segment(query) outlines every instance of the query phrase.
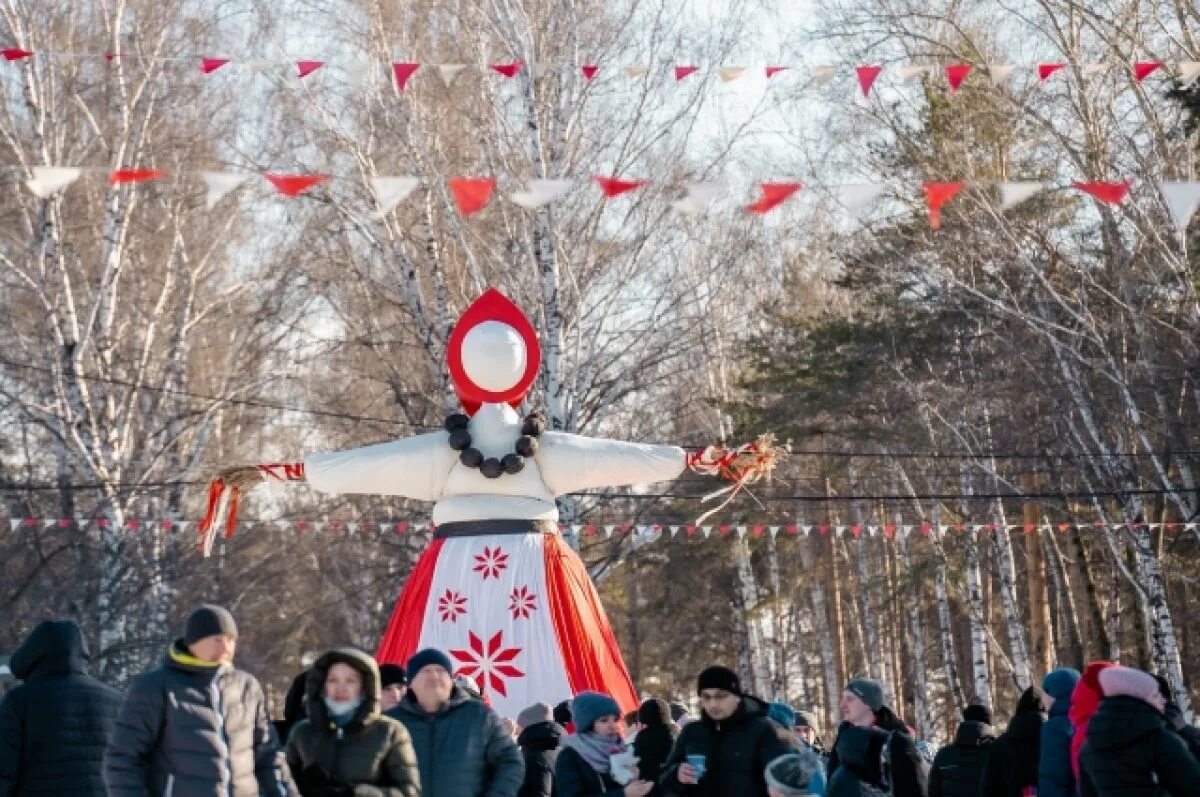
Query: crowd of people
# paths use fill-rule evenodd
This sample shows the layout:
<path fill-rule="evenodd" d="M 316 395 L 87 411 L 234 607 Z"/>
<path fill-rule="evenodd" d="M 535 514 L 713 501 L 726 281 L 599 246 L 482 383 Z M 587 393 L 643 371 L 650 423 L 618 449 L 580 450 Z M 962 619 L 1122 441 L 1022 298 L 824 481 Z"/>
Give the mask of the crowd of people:
<path fill-rule="evenodd" d="M 124 695 L 86 674 L 90 655 L 80 627 L 71 621 L 46 621 L 35 627 L 8 663 L 19 683 L 0 699 L 0 797 L 420 797 L 645 797 L 652 794 L 697 797 L 1182 797 L 1200 793 L 1200 730 L 1186 723 L 1162 679 L 1109 661 L 1055 670 L 1021 695 L 1005 730 L 997 734 L 987 705 L 967 705 L 952 743 L 932 754 L 888 704 L 882 684 L 869 678 L 852 678 L 842 691 L 836 735 L 826 750 L 811 714 L 779 701 L 769 703 L 746 692 L 737 673 L 723 666 L 708 667 L 696 679 L 697 717 L 680 703 L 651 698 L 625 715 L 613 696 L 587 690 L 556 706 L 538 702 L 509 719 L 497 715 L 468 680 L 456 679 L 450 657 L 435 648 L 418 651 L 404 666 L 378 665 L 372 656 L 350 646 L 326 652 L 294 680 L 285 700 L 283 720 L 271 721 L 259 681 L 233 665 L 239 636 L 234 618 L 226 609 L 205 604 L 189 614 L 182 636 L 170 645 L 159 667 L 136 678 Z"/>

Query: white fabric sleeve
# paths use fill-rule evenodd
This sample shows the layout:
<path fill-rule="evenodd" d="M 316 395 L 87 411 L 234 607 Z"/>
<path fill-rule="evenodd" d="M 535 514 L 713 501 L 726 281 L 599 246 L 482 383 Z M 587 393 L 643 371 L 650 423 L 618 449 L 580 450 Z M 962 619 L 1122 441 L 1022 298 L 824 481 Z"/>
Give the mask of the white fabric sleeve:
<path fill-rule="evenodd" d="M 683 449 L 675 446 L 644 444 L 585 437 L 572 434 L 547 431 L 538 438 L 539 448 L 536 458 L 545 484 L 551 493 L 556 496 L 587 489 L 651 483 L 672 480 L 680 474 L 685 466 L 686 455 Z"/>
<path fill-rule="evenodd" d="M 434 501 L 440 497 L 446 478 L 459 453 L 448 446 L 446 432 L 435 432 L 344 451 L 320 453 L 309 456 L 304 462 L 306 480 L 315 490 L 332 493 L 388 495 L 401 496 L 415 500 Z"/>

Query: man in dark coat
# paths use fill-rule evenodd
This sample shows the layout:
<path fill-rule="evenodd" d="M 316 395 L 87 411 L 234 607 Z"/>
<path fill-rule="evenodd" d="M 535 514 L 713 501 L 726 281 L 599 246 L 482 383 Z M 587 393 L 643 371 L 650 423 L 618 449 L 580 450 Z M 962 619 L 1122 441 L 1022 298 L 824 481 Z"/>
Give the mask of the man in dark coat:
<path fill-rule="evenodd" d="M 268 717 L 262 690 L 256 678 L 232 666 L 238 633 L 232 615 L 220 606 L 203 605 L 190 613 L 183 637 L 171 644 L 161 667 L 137 677 L 128 692 L 104 759 L 104 777 L 109 797 L 142 797 L 167 794 L 173 797 L 212 797 L 217 794 L 233 797 L 297 797 Z"/>
<path fill-rule="evenodd" d="M 9 666 L 15 676 L 25 681 L 0 699 L 0 797 L 106 797 L 102 773 L 104 751 L 122 701 L 120 693 L 86 674 L 90 654 L 79 626 L 71 620 L 43 622 L 37 625 L 10 659 Z"/>
<path fill-rule="evenodd" d="M 886 750 L 883 755 L 887 762 L 887 772 L 882 774 L 894 797 L 926 797 L 928 786 L 928 766 L 916 746 L 913 732 L 884 702 L 883 685 L 878 681 L 867 678 L 854 678 L 845 686 L 839 705 L 839 712 L 843 721 L 835 738 L 828 769 L 831 784 L 840 765 L 839 740 L 850 728 L 876 728 L 884 733 Z M 877 744 L 877 735 L 853 734 L 864 743 Z M 865 782 L 872 783 L 865 777 L 861 777 Z"/>
<path fill-rule="evenodd" d="M 632 749 L 638 760 L 638 778 L 656 782 L 680 732 L 678 726 L 672 721 L 669 704 L 665 700 L 652 698 L 644 701 L 639 708 L 638 719 L 641 728 L 632 744 Z"/>
<path fill-rule="evenodd" d="M 1072 694 L 1080 678 L 1080 672 L 1072 668 L 1059 668 L 1045 675 L 1042 685 L 1048 710 L 1048 718 L 1042 729 L 1041 735 L 1038 778 L 1038 797 L 1076 797 L 1077 791 L 1071 761 L 1071 740 L 1073 729 L 1069 715 Z"/>
<path fill-rule="evenodd" d="M 1020 696 L 1015 713 L 1011 719 L 1006 730 L 991 746 L 984 772 L 980 793 L 981 797 L 1024 797 L 1030 787 L 1037 788 L 1042 726 L 1045 722 L 1043 693 L 1040 688 L 1031 686 Z"/>
<path fill-rule="evenodd" d="M 408 691 L 404 699 L 388 714 L 403 723 L 408 729 L 418 760 L 423 797 L 515 797 L 523 782 L 523 764 L 520 752 L 497 714 L 482 701 L 472 697 L 452 679 L 453 665 L 444 651 L 428 648 L 415 653 L 407 664 Z"/>
<path fill-rule="evenodd" d="M 663 768 L 659 783 L 665 791 L 690 797 L 768 797 L 764 772 L 770 761 L 793 751 L 778 736 L 774 725 L 767 717 L 767 705 L 761 700 L 744 694 L 737 674 L 725 667 L 715 666 L 702 671 L 697 682 L 701 705 L 701 717 L 682 729 Z M 698 772 L 693 763 L 695 756 L 704 756 L 703 770 Z"/>
<path fill-rule="evenodd" d="M 1099 672 L 1099 681 L 1104 697 L 1097 712 L 1090 720 L 1087 740 L 1080 754 L 1080 795 L 1087 797 L 1191 797 L 1200 793 L 1200 763 L 1189 752 L 1183 739 L 1168 728 L 1162 712 L 1166 705 L 1155 679 L 1142 671 L 1116 665 Z"/>
<path fill-rule="evenodd" d="M 928 797 L 978 797 L 980 784 L 990 748 L 996 737 L 991 725 L 991 713 L 985 705 L 972 704 L 963 709 L 963 721 L 958 725 L 953 743 L 940 749 L 935 757 L 930 773 Z"/>
<path fill-rule="evenodd" d="M 520 712 L 517 718 L 519 732 L 517 744 L 522 753 L 524 764 L 524 780 L 517 797 L 552 797 L 555 793 L 555 764 L 564 734 L 562 727 L 554 721 L 551 707 L 545 703 L 537 703 Z"/>

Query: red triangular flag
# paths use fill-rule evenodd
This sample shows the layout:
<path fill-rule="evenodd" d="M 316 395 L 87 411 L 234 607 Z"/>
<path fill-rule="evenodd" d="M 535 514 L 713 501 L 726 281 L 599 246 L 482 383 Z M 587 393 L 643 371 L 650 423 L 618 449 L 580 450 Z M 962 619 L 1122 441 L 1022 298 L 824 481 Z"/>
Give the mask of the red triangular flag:
<path fill-rule="evenodd" d="M 803 184 L 799 182 L 789 182 L 777 183 L 765 182 L 759 184 L 762 196 L 758 201 L 746 207 L 746 211 L 757 214 L 765 214 L 780 204 L 802 188 Z"/>
<path fill-rule="evenodd" d="M 321 61 L 302 60 L 295 62 L 297 69 L 298 77 L 303 78 L 320 68 L 325 64 Z"/>
<path fill-rule="evenodd" d="M 461 215 L 467 216 L 472 215 L 482 210 L 489 203 L 495 187 L 495 178 L 451 178 L 448 183 Z"/>
<path fill-rule="evenodd" d="M 855 68 L 859 85 L 864 97 L 868 96 L 871 88 L 873 84 L 882 70 L 882 67 L 877 65 L 870 65 L 868 66 L 859 66 Z"/>
<path fill-rule="evenodd" d="M 698 66 L 674 66 L 674 72 L 675 80 L 678 81 L 682 80 L 698 70 Z"/>
<path fill-rule="evenodd" d="M 635 190 L 645 185 L 647 181 L 637 180 L 623 180 L 618 178 L 598 176 L 594 176 L 594 181 L 600 188 L 606 198 L 611 199 L 627 192 Z"/>
<path fill-rule="evenodd" d="M 407 82 L 418 69 L 419 63 L 395 62 L 392 65 L 396 84 L 399 91 L 404 91 Z"/>
<path fill-rule="evenodd" d="M 0 55 L 2 55 L 6 61 L 12 61 L 27 58 L 33 55 L 33 52 L 19 48 L 10 48 L 6 49 L 0 50 Z"/>
<path fill-rule="evenodd" d="M 599 67 L 596 65 L 583 65 L 581 68 L 582 73 L 586 80 L 590 81 L 593 80 L 598 71 Z"/>
<path fill-rule="evenodd" d="M 786 66 L 767 66 L 765 70 L 766 77 L 769 79 L 783 71 L 790 69 Z"/>
<path fill-rule="evenodd" d="M 523 65 L 523 61 L 515 61 L 515 62 L 500 64 L 493 64 L 489 66 L 492 70 L 508 78 L 513 78 L 519 73 Z"/>
<path fill-rule="evenodd" d="M 965 187 L 965 182 L 940 183 L 936 182 L 924 182 L 924 189 L 927 201 L 929 220 L 932 229 L 936 230 L 940 228 L 940 210 L 946 203 Z"/>
<path fill-rule="evenodd" d="M 159 170 L 153 169 L 119 169 L 112 172 L 109 179 L 109 185 L 115 185 L 133 183 L 155 180 L 163 177 L 165 173 Z"/>
<path fill-rule="evenodd" d="M 1110 204 L 1119 204 L 1125 197 L 1132 183 L 1128 180 L 1117 182 L 1092 182 L 1074 181 L 1074 187 L 1092 196 L 1098 200 Z"/>
<path fill-rule="evenodd" d="M 1138 62 L 1134 64 L 1134 71 L 1135 79 L 1140 82 L 1156 71 L 1162 66 L 1161 62 L 1153 61 L 1155 62 Z"/>
<path fill-rule="evenodd" d="M 1066 63 L 1059 63 L 1041 63 L 1037 65 L 1039 80 L 1043 81 L 1045 80 L 1057 71 L 1065 67 Z"/>
<path fill-rule="evenodd" d="M 207 74 L 212 73 L 229 62 L 229 59 L 217 58 L 201 58 L 201 69 L 202 73 Z"/>
<path fill-rule="evenodd" d="M 312 187 L 328 179 L 328 175 L 285 175 L 269 173 L 264 173 L 264 177 L 275 187 L 277 191 L 285 196 L 292 197 L 297 196 Z"/>
<path fill-rule="evenodd" d="M 948 82 L 952 92 L 957 92 L 966 78 L 973 69 L 971 64 L 960 63 L 956 64 L 948 65 L 945 70 Z"/>

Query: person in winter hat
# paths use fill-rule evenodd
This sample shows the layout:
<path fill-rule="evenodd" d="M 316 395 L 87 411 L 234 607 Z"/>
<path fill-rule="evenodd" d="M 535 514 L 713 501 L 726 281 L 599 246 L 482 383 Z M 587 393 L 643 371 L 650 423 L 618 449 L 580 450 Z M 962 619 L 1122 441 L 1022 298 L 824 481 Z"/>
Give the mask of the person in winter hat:
<path fill-rule="evenodd" d="M 1103 661 L 1097 661 L 1087 664 L 1072 694 L 1068 717 L 1072 725 L 1071 750 L 1071 763 L 1073 776 L 1078 785 L 1080 777 L 1079 756 L 1087 738 L 1090 719 L 1098 709 L 1103 696 L 1099 681 L 1099 673 L 1106 668 L 1115 666 L 1115 662 Z"/>
<path fill-rule="evenodd" d="M 991 725 L 991 712 L 985 705 L 972 704 L 963 709 L 963 721 L 958 724 L 953 742 L 938 751 L 931 766 L 928 797 L 978 797 L 989 748 L 997 738 Z"/>
<path fill-rule="evenodd" d="M 727 667 L 713 665 L 700 673 L 697 683 L 702 715 L 682 729 L 664 766 L 659 782 L 664 792 L 692 797 L 767 797 L 767 786 L 764 773 L 769 762 L 793 750 L 776 735 L 776 726 L 767 718 L 767 706 L 762 700 L 744 693 L 739 676 Z M 703 769 L 696 768 L 697 756 L 703 756 Z"/>
<path fill-rule="evenodd" d="M 818 733 L 816 720 L 812 712 L 804 710 L 795 710 L 795 718 L 794 737 L 806 748 L 812 750 L 822 757 L 828 757 L 828 753 L 823 744 Z"/>
<path fill-rule="evenodd" d="M 926 797 L 928 786 L 928 766 L 917 748 L 912 730 L 885 703 L 882 683 L 871 678 L 856 678 L 847 682 L 838 705 L 842 722 L 835 738 L 828 768 L 830 787 L 832 793 L 839 766 L 843 764 L 842 749 L 852 751 L 856 761 L 871 746 L 878 742 L 875 736 L 854 731 L 876 728 L 884 733 L 889 770 L 890 787 L 894 797 Z M 866 762 L 853 775 L 854 781 L 880 787 L 880 782 L 870 778 L 880 778 L 884 775 Z M 847 778 L 838 779 L 840 789 L 845 790 Z M 844 734 L 849 734 L 844 744 L 839 744 Z"/>
<path fill-rule="evenodd" d="M 279 797 L 297 794 L 267 715 L 264 693 L 255 677 L 232 666 L 239 632 L 231 614 L 221 606 L 201 605 L 188 616 L 183 635 L 169 646 L 161 667 L 137 677 L 129 689 L 105 753 L 104 778 L 109 797 L 142 797 L 165 794 L 175 797 L 207 797 L 219 793 L 231 797 Z"/>
<path fill-rule="evenodd" d="M 1042 686 L 1048 718 L 1042 729 L 1038 776 L 1038 797 L 1076 797 L 1076 783 L 1071 764 L 1071 739 L 1073 731 L 1069 715 L 1071 697 L 1080 678 L 1080 673 L 1072 668 L 1059 668 L 1047 674 L 1043 679 Z"/>
<path fill-rule="evenodd" d="M 287 747 L 287 761 L 302 797 L 420 797 L 421 791 L 417 762 L 409 732 L 400 722 L 381 714 L 379 670 L 373 657 L 355 648 L 341 648 L 322 654 L 307 672 L 306 687 L 308 716 L 293 728 Z"/>
<path fill-rule="evenodd" d="M 656 782 L 660 775 L 680 730 L 671 718 L 670 708 L 666 701 L 659 699 L 647 699 L 639 706 L 638 719 L 641 729 L 632 743 L 633 752 L 638 759 L 638 772 L 641 779 Z"/>
<path fill-rule="evenodd" d="M 383 664 L 379 666 L 381 689 L 380 698 L 381 710 L 385 712 L 395 707 L 403 697 L 407 689 L 407 673 L 405 668 L 394 664 Z"/>
<path fill-rule="evenodd" d="M 1179 706 L 1175 703 L 1169 683 L 1163 676 L 1156 675 L 1155 678 L 1159 685 L 1159 689 L 1164 701 L 1163 714 L 1169 729 L 1178 734 L 1185 743 L 1193 757 L 1200 761 L 1200 729 L 1186 721 Z"/>
<path fill-rule="evenodd" d="M 575 729 L 572 719 L 571 710 L 571 700 L 564 700 L 557 704 L 553 710 L 553 720 L 563 728 L 566 733 L 573 733 Z"/>
<path fill-rule="evenodd" d="M 516 739 L 524 760 L 524 780 L 516 797 L 552 797 L 556 794 L 554 771 L 561 742 L 565 734 L 561 726 L 554 721 L 552 708 L 546 703 L 539 702 L 521 711 L 516 718 L 520 733 Z"/>
<path fill-rule="evenodd" d="M 1113 666 L 1099 671 L 1098 678 L 1104 698 L 1089 724 L 1088 739 L 1081 752 L 1080 794 L 1084 797 L 1183 797 L 1200 794 L 1200 762 L 1191 755 L 1182 739 L 1168 728 L 1163 713 L 1165 702 L 1154 677 L 1142 671 L 1122 666 Z"/>
<path fill-rule="evenodd" d="M 1023 692 L 1018 701 L 1015 713 L 1010 720 L 1006 731 L 991 745 L 983 775 L 980 792 L 981 797 L 1026 797 L 1028 790 L 1037 788 L 1042 727 L 1045 721 L 1044 704 L 1044 693 L 1039 687 L 1031 686 Z"/>
<path fill-rule="evenodd" d="M 825 783 L 824 766 L 819 756 L 810 750 L 781 756 L 769 763 L 764 774 L 770 797 L 825 797 Z"/>
<path fill-rule="evenodd" d="M 653 782 L 640 779 L 618 763 L 624 758 L 626 765 L 633 762 L 626 743 L 620 737 L 621 712 L 617 703 L 610 695 L 586 691 L 577 694 L 570 705 L 576 732 L 565 739 L 555 764 L 555 786 L 557 797 L 645 797 L 654 787 Z"/>
<path fill-rule="evenodd" d="M 87 674 L 90 653 L 80 627 L 73 620 L 43 621 L 32 630 L 9 660 L 9 668 L 23 683 L 6 692 L 0 702 L 0 795 L 18 797 L 107 797 L 102 772 L 105 748 L 123 700 L 121 694 Z"/>

